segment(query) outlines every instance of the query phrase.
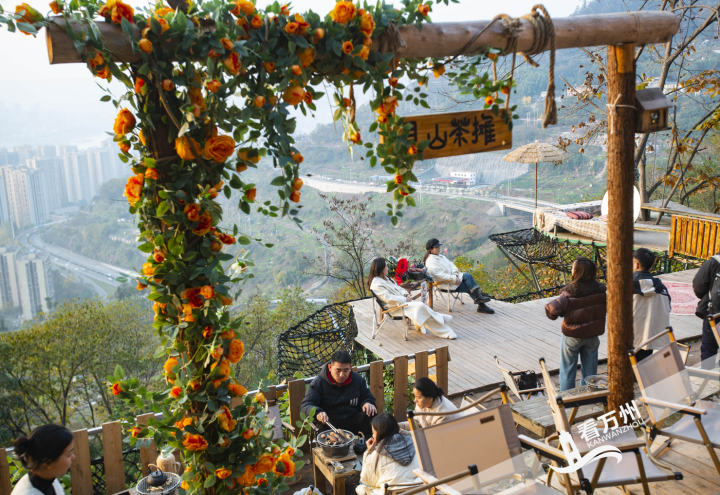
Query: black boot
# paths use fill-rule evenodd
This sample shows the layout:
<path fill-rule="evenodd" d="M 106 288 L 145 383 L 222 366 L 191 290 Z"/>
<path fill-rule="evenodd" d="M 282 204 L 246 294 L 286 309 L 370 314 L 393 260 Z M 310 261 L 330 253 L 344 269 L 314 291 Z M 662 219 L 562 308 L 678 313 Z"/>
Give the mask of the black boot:
<path fill-rule="evenodd" d="M 495 312 L 492 308 L 488 307 L 485 303 L 479 303 L 477 307 L 477 312 L 479 313 L 490 314 L 494 314 Z"/>
<path fill-rule="evenodd" d="M 475 304 L 488 303 L 491 299 L 491 298 L 482 294 L 480 289 L 481 288 L 477 287 L 470 291 L 470 294 Z"/>

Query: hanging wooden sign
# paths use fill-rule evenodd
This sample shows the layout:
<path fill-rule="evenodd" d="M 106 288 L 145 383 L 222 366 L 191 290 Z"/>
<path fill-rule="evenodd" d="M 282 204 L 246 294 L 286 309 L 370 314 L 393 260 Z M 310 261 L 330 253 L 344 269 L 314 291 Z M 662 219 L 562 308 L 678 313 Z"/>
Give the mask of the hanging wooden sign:
<path fill-rule="evenodd" d="M 430 141 L 428 146 L 423 152 L 423 159 L 428 159 L 509 149 L 512 145 L 512 134 L 504 120 L 502 110 L 497 117 L 489 110 L 474 110 L 464 112 L 442 113 L 405 117 L 405 122 L 412 125 L 409 137 L 419 142 L 426 140 Z"/>

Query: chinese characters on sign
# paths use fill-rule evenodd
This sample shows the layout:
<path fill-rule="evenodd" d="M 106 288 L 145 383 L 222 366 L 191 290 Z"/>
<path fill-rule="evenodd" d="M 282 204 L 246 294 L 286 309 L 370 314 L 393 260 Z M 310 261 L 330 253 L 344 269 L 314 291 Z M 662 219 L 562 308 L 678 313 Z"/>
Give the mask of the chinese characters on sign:
<path fill-rule="evenodd" d="M 474 111 L 412 116 L 406 117 L 405 122 L 411 124 L 409 138 L 418 143 L 425 140 L 429 140 L 429 145 L 423 152 L 423 158 L 427 159 L 476 153 L 506 149 L 510 149 L 512 144 L 512 135 L 504 121 L 501 113 L 496 117 L 491 110 L 472 110 Z"/>

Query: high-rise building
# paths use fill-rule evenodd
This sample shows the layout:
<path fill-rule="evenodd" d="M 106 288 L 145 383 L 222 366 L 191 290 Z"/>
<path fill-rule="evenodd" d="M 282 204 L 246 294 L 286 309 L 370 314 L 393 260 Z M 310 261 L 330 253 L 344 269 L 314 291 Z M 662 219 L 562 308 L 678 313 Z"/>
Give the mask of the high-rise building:
<path fill-rule="evenodd" d="M 36 148 L 29 146 L 19 146 L 14 148 L 14 151 L 18 153 L 18 160 L 20 165 L 26 165 L 28 159 L 34 158 L 38 156 L 39 150 Z"/>
<path fill-rule="evenodd" d="M 31 253 L 25 258 L 17 260 L 16 265 L 18 286 L 24 319 L 31 319 L 41 311 L 48 313 L 48 299 L 52 300 L 54 296 L 54 289 L 49 266 L 50 264 L 47 256 L 41 257 Z"/>
<path fill-rule="evenodd" d="M 19 156 L 17 152 L 13 151 L 4 150 L 0 150 L 0 166 L 13 165 L 19 165 Z"/>
<path fill-rule="evenodd" d="M 65 185 L 64 168 L 64 164 L 62 158 L 56 157 L 39 157 L 28 160 L 28 165 L 30 168 L 42 171 L 41 178 L 43 187 L 42 192 L 49 212 L 61 207 L 67 203 L 67 190 Z"/>
<path fill-rule="evenodd" d="M 69 203 L 77 203 L 83 200 L 90 201 L 94 195 L 95 191 L 91 176 L 89 157 L 88 152 L 73 152 L 63 156 L 64 164 L 64 172 L 67 198 Z"/>
<path fill-rule="evenodd" d="M 71 153 L 76 152 L 78 151 L 78 147 L 75 145 L 67 145 L 63 146 L 59 146 L 57 147 L 58 155 L 63 155 Z"/>
<path fill-rule="evenodd" d="M 118 168 L 115 163 L 116 159 L 114 151 L 110 148 L 106 147 L 93 148 L 88 150 L 88 158 L 90 166 L 91 177 L 94 191 L 94 195 L 98 194 L 102 185 L 106 182 L 119 176 Z"/>
<path fill-rule="evenodd" d="M 0 247 L 0 307 L 10 306 L 15 307 L 20 307 L 20 295 L 17 282 L 16 267 L 16 250 L 5 247 Z"/>
<path fill-rule="evenodd" d="M 58 155 L 57 151 L 56 146 L 52 145 L 54 146 L 42 146 L 38 147 L 38 156 L 44 157 L 46 158 L 57 157 Z"/>
<path fill-rule="evenodd" d="M 10 221 L 11 217 L 5 178 L 4 168 L 5 169 L 10 167 L 0 167 L 0 227 L 9 221 Z"/>
<path fill-rule="evenodd" d="M 8 201 L 10 208 L 11 218 L 19 228 L 30 225 L 40 225 L 48 222 L 50 218 L 45 190 L 47 186 L 47 180 L 44 176 L 44 170 L 24 168 L 11 169 L 5 173 L 6 183 L 6 189 L 8 193 Z"/>

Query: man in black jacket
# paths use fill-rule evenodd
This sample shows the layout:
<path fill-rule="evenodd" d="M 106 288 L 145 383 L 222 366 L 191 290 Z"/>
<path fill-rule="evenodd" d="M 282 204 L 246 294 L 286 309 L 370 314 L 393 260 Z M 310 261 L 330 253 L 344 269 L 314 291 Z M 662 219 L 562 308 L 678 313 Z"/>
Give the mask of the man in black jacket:
<path fill-rule="evenodd" d="M 719 253 L 709 259 L 700 267 L 693 280 L 693 289 L 695 294 L 700 300 L 696 309 L 696 315 L 703 320 L 702 332 L 701 355 L 701 359 L 703 362 L 703 367 L 714 367 L 714 358 L 718 352 L 718 344 L 712 332 L 708 319 L 709 312 L 710 292 L 716 275 L 720 270 L 720 260 L 718 259 Z M 713 313 L 720 312 L 720 308 L 713 308 Z M 705 363 L 705 359 L 713 358 L 712 361 Z"/>
<path fill-rule="evenodd" d="M 322 431 L 330 428 L 325 423 L 330 422 L 334 427 L 355 433 L 362 432 L 368 438 L 372 437 L 371 419 L 377 412 L 375 399 L 361 374 L 352 371 L 351 356 L 347 351 L 337 351 L 332 355 L 330 363 L 325 364 L 308 388 L 301 404 L 301 411 L 307 415 L 315 408 L 315 418 Z"/>

